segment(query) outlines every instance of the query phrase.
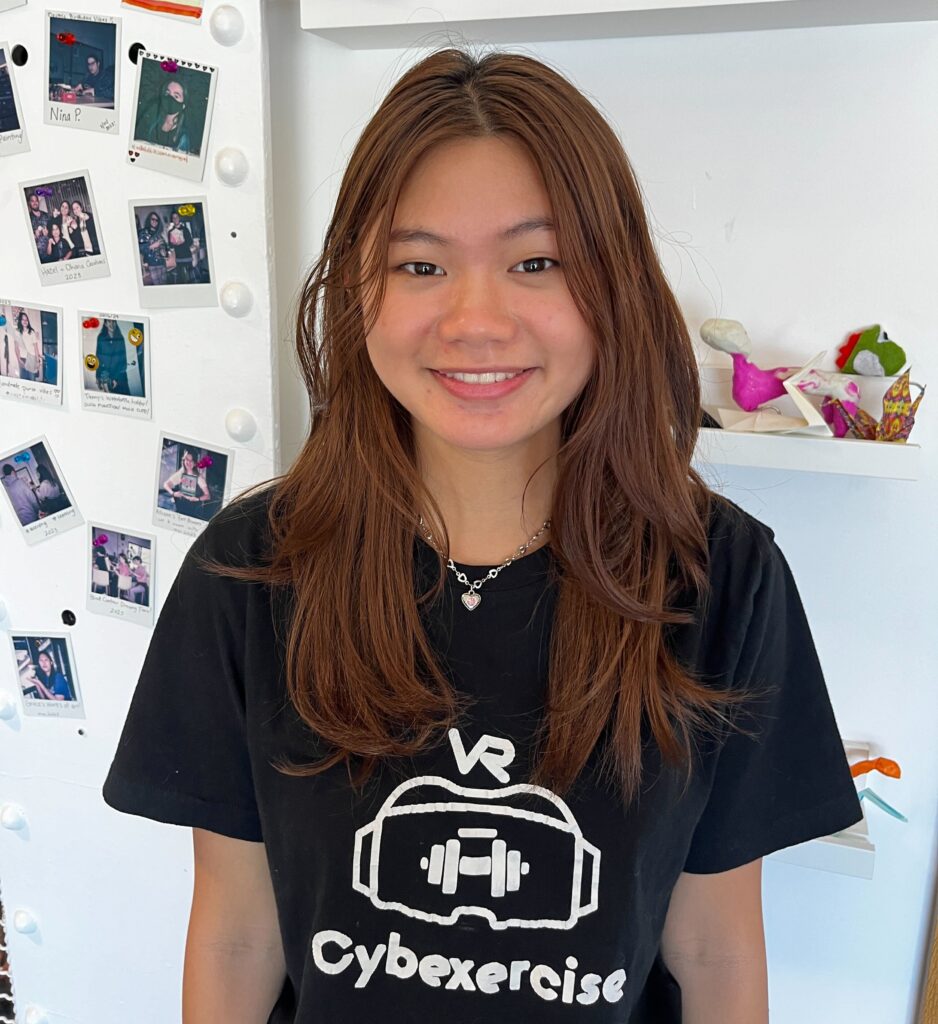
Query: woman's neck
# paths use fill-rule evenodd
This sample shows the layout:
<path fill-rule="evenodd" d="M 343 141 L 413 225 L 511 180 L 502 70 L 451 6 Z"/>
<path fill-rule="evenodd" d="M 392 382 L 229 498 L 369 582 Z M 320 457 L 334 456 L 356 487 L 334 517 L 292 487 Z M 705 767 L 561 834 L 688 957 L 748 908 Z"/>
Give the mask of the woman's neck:
<path fill-rule="evenodd" d="M 449 550 L 442 553 L 460 563 L 472 565 L 496 565 L 502 562 L 535 535 L 550 516 L 556 475 L 556 442 L 551 438 L 536 438 L 522 449 L 493 452 L 473 452 L 452 448 L 432 438 L 422 443 L 418 434 L 418 463 L 422 477 L 440 509 L 449 535 Z M 530 553 L 549 542 L 551 532 L 546 529 L 525 554 Z M 440 548 L 442 540 L 434 534 L 434 544 Z"/>

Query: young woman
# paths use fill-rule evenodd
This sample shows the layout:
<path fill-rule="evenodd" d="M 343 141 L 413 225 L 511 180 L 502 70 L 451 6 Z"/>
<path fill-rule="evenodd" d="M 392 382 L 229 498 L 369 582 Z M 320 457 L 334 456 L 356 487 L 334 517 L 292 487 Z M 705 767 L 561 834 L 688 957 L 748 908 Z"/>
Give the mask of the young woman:
<path fill-rule="evenodd" d="M 19 375 L 21 379 L 32 381 L 44 381 L 43 368 L 44 358 L 43 354 L 41 332 L 33 328 L 29 315 L 25 310 L 20 310 L 15 319 L 15 328 L 13 336 L 14 347 L 19 364 Z"/>
<path fill-rule="evenodd" d="M 96 340 L 95 354 L 98 360 L 95 378 L 98 390 L 114 394 L 129 395 L 130 391 L 127 372 L 128 368 L 127 351 L 125 339 L 117 321 L 113 319 L 104 319 Z"/>
<path fill-rule="evenodd" d="M 46 651 L 41 651 L 37 658 L 36 684 L 39 691 L 45 699 L 64 701 L 72 699 L 71 689 L 65 676 L 59 671 L 51 654 Z"/>
<path fill-rule="evenodd" d="M 198 518 L 207 518 L 203 510 L 204 503 L 211 501 L 211 491 L 203 475 L 198 469 L 193 452 L 184 449 L 179 468 L 167 478 L 163 485 L 163 490 L 174 498 L 174 510 L 180 514 Z"/>
<path fill-rule="evenodd" d="M 769 529 L 709 492 L 690 465 L 700 416 L 696 363 L 685 325 L 656 258 L 635 179 L 615 134 L 588 100 L 556 72 L 525 56 L 444 51 L 426 58 L 398 81 L 362 134 L 347 169 L 321 255 L 304 287 L 296 341 L 315 419 L 298 461 L 273 487 L 234 503 L 198 539 L 163 609 L 104 793 L 112 807 L 194 828 L 195 878 L 184 973 L 183 1022 L 443 1021 L 765 1024 L 768 1010 L 760 890 L 760 859 L 772 850 L 850 826 L 861 813 L 798 594 Z"/>

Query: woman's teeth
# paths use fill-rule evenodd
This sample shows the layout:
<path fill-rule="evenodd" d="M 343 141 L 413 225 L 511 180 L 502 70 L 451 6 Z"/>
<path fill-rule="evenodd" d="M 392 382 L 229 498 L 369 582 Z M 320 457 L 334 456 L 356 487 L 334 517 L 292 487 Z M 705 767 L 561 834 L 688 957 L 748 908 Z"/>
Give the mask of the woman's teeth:
<path fill-rule="evenodd" d="M 522 371 L 515 373 L 483 373 L 479 374 L 461 373 L 442 373 L 443 376 L 463 382 L 477 384 L 489 384 L 506 380 L 511 379 L 519 375 Z"/>

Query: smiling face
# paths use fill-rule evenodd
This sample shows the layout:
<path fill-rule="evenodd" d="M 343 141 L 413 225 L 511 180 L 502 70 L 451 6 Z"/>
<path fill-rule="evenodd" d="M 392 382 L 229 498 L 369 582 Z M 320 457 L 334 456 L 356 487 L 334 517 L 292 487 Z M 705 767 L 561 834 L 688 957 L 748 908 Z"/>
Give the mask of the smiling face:
<path fill-rule="evenodd" d="M 393 219 L 385 298 L 367 341 L 369 357 L 382 383 L 410 414 L 417 446 L 488 453 L 555 450 L 560 438 L 560 416 L 584 387 L 593 367 L 593 340 L 567 286 L 559 258 L 548 196 L 535 166 L 519 144 L 500 138 L 458 140 L 435 148 L 418 164 L 402 191 Z M 525 371 L 514 385 L 468 387 L 443 383 L 440 371 L 470 373 Z"/>
<path fill-rule="evenodd" d="M 186 473 L 192 473 L 194 466 L 194 457 L 190 452 L 186 451 L 183 455 L 182 460 L 182 464 Z"/>

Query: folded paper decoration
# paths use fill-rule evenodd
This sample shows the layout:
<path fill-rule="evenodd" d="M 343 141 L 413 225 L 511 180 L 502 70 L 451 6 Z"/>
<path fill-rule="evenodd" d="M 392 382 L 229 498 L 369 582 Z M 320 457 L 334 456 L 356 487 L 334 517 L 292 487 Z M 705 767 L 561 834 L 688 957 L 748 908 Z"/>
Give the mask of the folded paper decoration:
<path fill-rule="evenodd" d="M 910 391 L 910 371 L 907 371 L 888 388 L 883 397 L 883 418 L 878 421 L 863 409 L 857 409 L 853 415 L 836 399 L 831 402 L 843 415 L 856 437 L 867 440 L 903 443 L 907 440 L 914 424 L 915 417 L 926 387 L 916 384 L 911 385 L 919 389 L 919 393 L 913 402 Z"/>

